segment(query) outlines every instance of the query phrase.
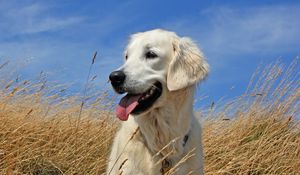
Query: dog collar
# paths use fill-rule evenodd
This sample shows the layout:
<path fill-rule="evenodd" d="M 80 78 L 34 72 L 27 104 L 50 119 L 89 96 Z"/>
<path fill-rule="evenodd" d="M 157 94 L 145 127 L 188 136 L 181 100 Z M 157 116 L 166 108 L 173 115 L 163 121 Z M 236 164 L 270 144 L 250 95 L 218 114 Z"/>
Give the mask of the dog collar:
<path fill-rule="evenodd" d="M 172 166 L 172 162 L 166 158 L 166 160 L 165 158 L 162 162 L 162 166 L 160 170 L 160 171 L 162 174 L 163 175 L 167 173 L 171 168 Z"/>
<path fill-rule="evenodd" d="M 183 141 L 183 148 L 185 146 L 189 138 L 190 131 L 184 136 Z"/>
<path fill-rule="evenodd" d="M 171 168 L 172 167 L 172 163 L 171 160 L 170 160 L 166 158 L 162 161 L 162 166 L 160 170 L 160 171 L 162 174 L 163 175 L 167 173 Z M 184 136 L 183 141 L 183 147 L 185 147 L 185 145 L 186 145 L 189 138 L 190 131 Z"/>

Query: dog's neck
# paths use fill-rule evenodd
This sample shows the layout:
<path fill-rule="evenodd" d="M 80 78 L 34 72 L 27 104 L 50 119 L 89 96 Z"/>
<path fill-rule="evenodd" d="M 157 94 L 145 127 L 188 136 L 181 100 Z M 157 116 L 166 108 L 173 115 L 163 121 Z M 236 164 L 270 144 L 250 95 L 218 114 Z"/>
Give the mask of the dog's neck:
<path fill-rule="evenodd" d="M 147 113 L 143 115 L 134 117 L 140 128 L 141 133 L 146 141 L 147 146 L 152 153 L 155 154 L 159 151 L 164 156 L 172 152 L 171 156 L 177 156 L 182 154 L 184 149 L 183 142 L 185 135 L 189 132 L 191 121 L 193 105 L 194 87 L 189 87 L 189 88 L 172 92 L 166 93 L 166 99 L 164 105 L 153 109 Z M 170 145 L 166 147 L 166 145 Z"/>

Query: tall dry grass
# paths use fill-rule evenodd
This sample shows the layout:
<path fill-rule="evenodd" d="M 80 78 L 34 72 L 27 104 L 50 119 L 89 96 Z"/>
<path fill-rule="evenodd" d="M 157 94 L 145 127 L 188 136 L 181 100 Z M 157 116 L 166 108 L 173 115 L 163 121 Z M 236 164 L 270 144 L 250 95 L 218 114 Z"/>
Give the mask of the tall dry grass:
<path fill-rule="evenodd" d="M 40 174 L 47 175 L 70 174 L 100 174 L 104 173 L 112 138 L 118 126 L 111 111 L 112 101 L 105 92 L 86 97 L 83 106 L 81 98 L 74 96 L 67 96 L 59 95 L 64 88 L 57 86 L 52 86 L 44 80 L 32 82 L 27 80 L 8 81 L 1 77 L 0 86 L 0 174 Z M 249 88 L 242 96 L 217 109 L 205 113 L 204 129 L 205 169 L 206 174 L 300 174 L 300 135 L 299 112 L 300 81 L 299 72 L 299 59 L 297 59 L 287 68 L 279 63 L 271 65 L 265 69 L 258 70 L 252 79 Z M 0 72 L 6 68 L 2 65 Z"/>
<path fill-rule="evenodd" d="M 80 103 L 72 99 L 68 99 L 58 104 L 48 104 L 40 101 L 39 93 L 17 95 L 14 98 L 10 92 L 9 94 L 1 94 L 0 109 L 0 174 L 43 174 L 47 175 L 66 174 L 101 174 L 106 166 L 106 159 L 113 134 L 117 125 L 111 119 L 111 112 L 91 106 L 83 110 L 78 124 L 78 115 L 80 111 Z"/>
<path fill-rule="evenodd" d="M 205 157 L 206 164 L 205 167 L 206 174 L 253 174 L 257 175 L 264 174 L 300 174 L 300 125 L 299 121 L 300 117 L 300 103 L 299 99 L 300 95 L 300 68 L 299 59 L 296 59 L 288 68 L 278 62 L 274 63 L 263 69 L 258 69 L 254 75 L 249 86 L 245 94 L 238 98 L 226 104 L 222 110 L 218 112 L 212 111 L 204 124 L 204 135 Z"/>

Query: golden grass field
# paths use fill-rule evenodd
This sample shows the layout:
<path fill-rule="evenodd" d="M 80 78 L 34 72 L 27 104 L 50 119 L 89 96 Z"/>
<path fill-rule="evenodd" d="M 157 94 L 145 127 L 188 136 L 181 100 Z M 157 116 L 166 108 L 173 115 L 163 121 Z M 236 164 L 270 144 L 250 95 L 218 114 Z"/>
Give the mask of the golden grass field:
<path fill-rule="evenodd" d="M 62 174 L 72 175 L 91 174 L 103 174 L 105 170 L 107 159 L 113 136 L 120 122 L 115 119 L 113 112 L 113 100 L 104 92 L 96 94 L 93 99 L 81 101 L 79 96 L 59 96 L 61 86 L 45 86 L 45 82 L 32 82 L 28 80 L 10 80 L 1 72 L 6 67 L 1 65 L 0 96 L 0 174 L 9 174 L 57 175 Z M 205 174 L 211 175 L 226 174 L 258 175 L 267 174 L 300 174 L 300 141 L 299 104 L 300 90 L 299 59 L 295 59 L 289 67 L 277 62 L 265 68 L 257 70 L 250 81 L 249 86 L 241 96 L 221 106 L 211 107 L 202 111 L 203 117 L 203 140 L 205 152 Z"/>

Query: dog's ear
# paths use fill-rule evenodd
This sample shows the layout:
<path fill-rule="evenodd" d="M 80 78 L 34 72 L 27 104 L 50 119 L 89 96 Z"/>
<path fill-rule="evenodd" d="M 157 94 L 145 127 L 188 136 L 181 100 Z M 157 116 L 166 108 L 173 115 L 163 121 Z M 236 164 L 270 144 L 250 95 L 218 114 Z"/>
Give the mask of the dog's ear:
<path fill-rule="evenodd" d="M 207 75 L 209 70 L 209 66 L 204 57 L 202 52 L 198 48 L 194 42 L 188 38 L 184 37 L 178 39 L 174 41 L 173 46 L 175 54 L 174 58 L 172 59 L 168 69 L 167 80 L 167 87 L 170 91 L 174 91 L 188 87 L 195 84 L 199 81 L 204 79 Z"/>

